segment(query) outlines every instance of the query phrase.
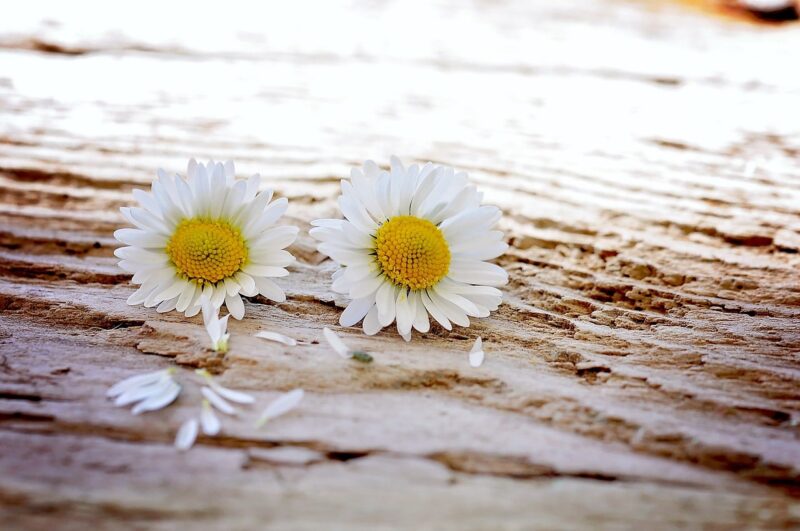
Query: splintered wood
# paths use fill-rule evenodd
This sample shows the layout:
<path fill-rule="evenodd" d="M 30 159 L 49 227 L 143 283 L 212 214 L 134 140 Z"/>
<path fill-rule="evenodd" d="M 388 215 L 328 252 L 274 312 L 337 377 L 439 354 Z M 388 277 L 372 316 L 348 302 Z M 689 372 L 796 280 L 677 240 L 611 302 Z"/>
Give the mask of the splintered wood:
<path fill-rule="evenodd" d="M 18 4 L 0 22 L 0 512 L 4 528 L 434 529 L 629 528 L 786 528 L 800 525 L 800 134 L 797 24 L 767 25 L 714 16 L 681 3 L 584 0 L 469 3 L 444 2 L 284 3 L 261 14 L 236 1 L 187 13 L 168 2 L 90 10 L 55 1 L 46 8 Z M 337 216 L 338 182 L 367 157 L 385 166 L 393 153 L 408 163 L 432 160 L 467 171 L 490 203 L 500 205 L 510 250 L 498 261 L 511 274 L 503 305 L 490 317 L 450 332 L 438 327 L 406 344 L 391 330 L 372 337 L 336 324 L 345 301 L 329 289 L 334 265 L 319 254 L 307 232 L 312 219 Z M 290 276 L 279 280 L 289 298 L 281 305 L 251 298 L 244 320 L 231 323 L 230 351 L 223 357 L 210 352 L 201 320 L 126 305 L 131 277 L 116 266 L 114 230 L 125 225 L 118 207 L 132 204 L 131 189 L 148 187 L 158 167 L 183 173 L 189 157 L 235 160 L 240 178 L 257 172 L 291 205 L 284 222 L 301 226 Z M 199 398 L 192 388 L 167 410 L 135 416 L 105 399 L 107 387 L 128 375 L 177 365 L 180 371 L 208 367 L 224 385 L 251 392 L 263 405 L 283 391 L 302 386 L 307 395 L 298 409 L 258 430 L 252 427 L 257 411 L 225 419 L 223 433 L 182 454 L 171 446 L 179 424 L 197 412 Z M 339 330 L 348 344 L 375 357 L 371 365 L 343 361 L 321 339 L 324 325 Z M 468 350 L 482 335 L 487 359 L 479 369 L 469 367 Z M 297 338 L 292 347 L 253 337 L 263 329 Z"/>

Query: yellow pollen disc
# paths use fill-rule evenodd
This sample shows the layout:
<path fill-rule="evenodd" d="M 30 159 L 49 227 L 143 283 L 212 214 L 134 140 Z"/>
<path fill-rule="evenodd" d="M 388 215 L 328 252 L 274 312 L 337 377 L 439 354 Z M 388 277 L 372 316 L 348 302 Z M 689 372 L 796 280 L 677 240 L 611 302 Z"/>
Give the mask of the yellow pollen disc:
<path fill-rule="evenodd" d="M 193 218 L 181 220 L 166 247 L 166 252 L 181 276 L 200 283 L 215 283 L 233 275 L 247 262 L 248 250 L 239 230 L 226 221 L 203 218 Z"/>
<path fill-rule="evenodd" d="M 397 216 L 382 225 L 376 233 L 376 254 L 383 273 L 396 284 L 415 290 L 428 288 L 439 282 L 448 272 L 451 257 L 447 243 L 440 229 L 427 220 L 411 216 Z"/>

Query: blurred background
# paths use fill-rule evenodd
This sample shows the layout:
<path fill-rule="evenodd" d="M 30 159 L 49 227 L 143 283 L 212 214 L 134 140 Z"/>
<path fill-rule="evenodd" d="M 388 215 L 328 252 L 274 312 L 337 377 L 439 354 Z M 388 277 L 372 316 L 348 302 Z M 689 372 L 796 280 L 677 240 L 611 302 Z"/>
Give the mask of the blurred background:
<path fill-rule="evenodd" d="M 708 0 L 412 1 L 333 1 L 265 2 L 138 2 L 134 4 L 27 2 L 0 19 L 0 102 L 3 114 L 0 134 L 15 141 L 0 144 L 4 160 L 33 157 L 110 177 L 124 166 L 135 176 L 151 175 L 153 166 L 170 165 L 189 156 L 241 159 L 244 168 L 283 176 L 302 166 L 304 174 L 341 172 L 353 162 L 368 158 L 385 160 L 389 154 L 513 170 L 544 165 L 579 171 L 595 157 L 623 172 L 632 158 L 649 159 L 660 141 L 740 156 L 767 155 L 781 168 L 781 152 L 768 147 L 770 134 L 785 133 L 787 117 L 798 117 L 796 68 L 798 32 L 794 2 L 783 0 Z M 98 166 L 85 158 L 105 149 L 121 154 Z M 47 150 L 65 144 L 76 147 L 71 150 Z"/>

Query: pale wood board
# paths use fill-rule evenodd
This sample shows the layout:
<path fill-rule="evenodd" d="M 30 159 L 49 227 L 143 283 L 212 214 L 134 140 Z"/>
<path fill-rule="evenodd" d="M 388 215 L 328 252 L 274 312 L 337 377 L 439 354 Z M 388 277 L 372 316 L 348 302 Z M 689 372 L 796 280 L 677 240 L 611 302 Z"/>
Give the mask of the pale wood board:
<path fill-rule="evenodd" d="M 319 529 L 789 528 L 800 525 L 800 82 L 797 72 L 800 25 L 760 26 L 667 3 L 602 0 L 518 2 L 358 2 L 280 3 L 261 9 L 231 1 L 206 9 L 164 2 L 89 9 L 65 1 L 18 8 L 0 20 L 0 514 L 6 528 Z M 489 202 L 501 206 L 510 251 L 497 261 L 511 273 L 503 306 L 492 316 L 450 333 L 438 327 L 406 344 L 390 330 L 373 337 L 336 325 L 345 300 L 330 291 L 331 262 L 317 253 L 307 230 L 312 219 L 335 216 L 339 180 L 368 157 L 385 166 L 391 153 L 408 162 L 436 161 L 468 171 Z M 256 172 L 291 204 L 284 222 L 301 226 L 284 304 L 250 299 L 244 321 L 231 323 L 231 351 L 223 358 L 210 353 L 201 321 L 124 304 L 134 288 L 115 262 L 113 230 L 126 225 L 117 208 L 132 203 L 131 188 L 149 186 L 157 167 L 184 173 L 187 158 L 235 159 L 241 178 Z M 225 432 L 180 455 L 171 446 L 178 424 L 198 410 L 194 386 L 170 409 L 137 417 L 107 401 L 104 390 L 127 375 L 177 364 L 185 377 L 193 367 L 210 367 L 225 385 L 253 392 L 262 405 L 281 391 L 302 386 L 308 393 L 298 410 L 258 431 L 251 426 L 258 410 L 225 420 Z M 371 366 L 342 362 L 321 340 L 322 326 L 335 327 L 351 345 L 374 354 Z M 483 337 L 488 359 L 480 369 L 469 368 L 466 354 L 477 335 Z M 301 341 L 293 348 L 251 337 L 261 328 L 283 332 Z"/>

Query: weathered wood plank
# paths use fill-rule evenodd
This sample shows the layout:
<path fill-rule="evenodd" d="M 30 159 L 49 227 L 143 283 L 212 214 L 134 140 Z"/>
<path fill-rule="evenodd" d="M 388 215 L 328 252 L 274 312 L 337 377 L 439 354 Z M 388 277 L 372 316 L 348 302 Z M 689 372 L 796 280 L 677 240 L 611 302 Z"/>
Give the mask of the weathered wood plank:
<path fill-rule="evenodd" d="M 12 527 L 241 528 L 375 528 L 502 529 L 599 527 L 780 528 L 800 525 L 800 165 L 800 132 L 795 128 L 800 81 L 791 65 L 800 35 L 798 25 L 762 27 L 663 2 L 592 1 L 486 4 L 382 2 L 356 8 L 339 2 L 285 6 L 258 17 L 244 4 L 192 14 L 190 25 L 172 4 L 159 3 L 157 18 L 145 7 L 86 14 L 55 1 L 45 10 L 21 7 L 0 21 L 0 475 L 0 514 Z M 366 157 L 385 162 L 392 153 L 410 161 L 437 160 L 467 170 L 491 203 L 501 205 L 511 250 L 499 260 L 512 276 L 499 311 L 468 329 L 434 330 L 408 345 L 390 332 L 367 338 L 356 329 L 341 330 L 350 344 L 375 354 L 372 366 L 344 365 L 320 343 L 322 326 L 334 326 L 344 300 L 329 291 L 332 264 L 317 253 L 306 231 L 314 218 L 334 216 L 339 180 Z M 190 156 L 235 159 L 240 176 L 258 172 L 291 203 L 286 222 L 301 226 L 285 304 L 251 299 L 244 321 L 232 323 L 231 351 L 223 358 L 208 352 L 200 322 L 124 304 L 133 288 L 116 264 L 112 231 L 125 223 L 117 208 L 130 203 L 131 188 L 148 185 L 157 166 L 180 172 Z M 198 406 L 192 390 L 168 410 L 136 418 L 103 398 L 106 387 L 129 374 L 173 365 L 211 368 L 225 384 L 252 391 L 262 403 L 280 391 L 301 385 L 309 393 L 298 411 L 259 431 L 251 427 L 255 412 L 226 421 L 223 437 L 205 438 L 189 454 L 176 454 L 171 445 L 175 430 Z M 487 346 L 487 363 L 471 370 L 465 352 L 479 334 Z M 264 327 L 299 339 L 293 349 L 251 337 Z"/>

